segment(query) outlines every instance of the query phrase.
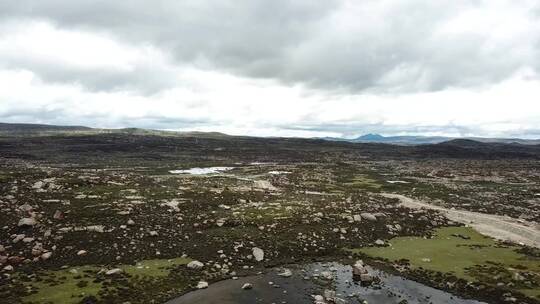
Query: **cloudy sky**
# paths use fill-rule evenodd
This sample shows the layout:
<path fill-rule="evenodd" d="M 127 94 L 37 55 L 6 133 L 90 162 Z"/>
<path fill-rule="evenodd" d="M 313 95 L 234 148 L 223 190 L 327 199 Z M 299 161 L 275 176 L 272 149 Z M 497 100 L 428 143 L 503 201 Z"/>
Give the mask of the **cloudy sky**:
<path fill-rule="evenodd" d="M 193 0 L 116 1 L 102 0 L 0 0 L 0 121 L 78 125 L 113 128 L 132 127 L 178 130 L 195 130 L 266 136 L 354 136 L 365 133 L 476 136 L 512 136 L 540 138 L 540 2 L 536 0 L 369 0 L 365 1 L 341 0 L 307 1 L 303 0 L 241 0 L 219 1 Z"/>

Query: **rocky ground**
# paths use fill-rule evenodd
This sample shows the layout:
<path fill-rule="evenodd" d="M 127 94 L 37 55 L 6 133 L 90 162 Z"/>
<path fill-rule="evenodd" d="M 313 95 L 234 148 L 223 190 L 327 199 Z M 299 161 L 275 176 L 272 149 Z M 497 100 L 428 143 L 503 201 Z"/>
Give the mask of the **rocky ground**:
<path fill-rule="evenodd" d="M 207 134 L 186 136 L 115 134 L 64 135 L 4 137 L 0 139 L 0 298 L 7 303 L 35 302 L 108 303 L 162 303 L 188 291 L 222 279 L 255 274 L 280 265 L 309 263 L 315 261 L 341 261 L 352 257 L 347 249 L 386 245 L 390 239 L 401 236 L 431 236 L 436 228 L 460 225 L 434 210 L 401 207 L 398 200 L 385 197 L 381 193 L 400 193 L 446 207 L 509 216 L 533 223 L 540 221 L 540 148 L 483 147 L 421 148 L 366 144 L 337 143 L 314 140 L 278 139 L 258 139 Z M 468 297 L 498 301 L 513 300 L 534 303 L 539 301 L 494 282 L 497 293 L 488 288 L 466 293 Z M 521 246 L 523 257 L 538 260 L 538 250 Z M 57 287 L 73 289 L 57 299 L 50 295 L 59 291 Z M 487 282 L 470 282 L 471 286 L 487 285 Z M 447 288 L 459 294 L 464 288 Z M 439 281 L 424 279 L 428 285 Z"/>

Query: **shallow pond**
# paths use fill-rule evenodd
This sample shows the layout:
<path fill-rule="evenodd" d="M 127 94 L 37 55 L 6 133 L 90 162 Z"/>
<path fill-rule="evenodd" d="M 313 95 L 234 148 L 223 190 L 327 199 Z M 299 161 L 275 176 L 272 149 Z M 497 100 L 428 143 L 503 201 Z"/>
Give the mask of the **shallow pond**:
<path fill-rule="evenodd" d="M 289 279 L 278 276 L 279 269 L 260 275 L 240 278 L 236 280 L 226 280 L 211 284 L 208 288 L 191 292 L 168 302 L 168 304 L 178 304 L 201 303 L 211 304 L 216 303 L 237 303 L 241 304 L 264 303 L 292 303 L 301 304 L 314 303 L 313 295 L 322 295 L 325 289 L 336 290 L 337 297 L 346 300 L 342 303 L 375 303 L 379 304 L 400 303 L 439 303 L 479 304 L 484 302 L 462 299 L 453 295 L 401 277 L 392 275 L 375 269 L 370 269 L 370 272 L 380 278 L 380 282 L 372 286 L 363 286 L 352 280 L 352 266 L 335 263 L 316 263 L 300 267 L 291 267 L 293 274 Z M 334 280 L 324 280 L 320 274 L 329 271 L 333 274 Z M 246 283 L 252 283 L 253 289 L 243 290 L 242 286 Z"/>

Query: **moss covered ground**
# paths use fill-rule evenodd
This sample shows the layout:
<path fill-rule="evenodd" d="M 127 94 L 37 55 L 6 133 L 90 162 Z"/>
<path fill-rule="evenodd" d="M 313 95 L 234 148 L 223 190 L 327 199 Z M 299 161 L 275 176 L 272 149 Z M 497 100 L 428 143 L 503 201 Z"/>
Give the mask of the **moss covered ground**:
<path fill-rule="evenodd" d="M 23 299 L 25 303 L 80 303 L 83 298 L 88 297 L 94 297 L 99 298 L 100 292 L 107 288 L 107 280 L 99 279 L 101 268 L 96 266 L 84 266 L 82 267 L 73 267 L 65 269 L 53 271 L 49 271 L 42 273 L 38 276 L 39 280 L 30 281 L 25 284 L 28 289 L 35 291 Z M 190 259 L 186 258 L 177 258 L 173 259 L 162 259 L 146 260 L 139 262 L 134 265 L 123 265 L 117 266 L 131 279 L 157 279 L 168 276 L 171 268 L 189 263 Z"/>
<path fill-rule="evenodd" d="M 521 254 L 518 246 L 505 245 L 493 239 L 486 237 L 467 227 L 444 227 L 436 230 L 432 238 L 412 237 L 398 237 L 389 241 L 389 247 L 370 247 L 353 250 L 371 257 L 385 259 L 392 261 L 407 260 L 411 268 L 421 268 L 433 271 L 452 274 L 459 278 L 471 281 L 479 281 L 494 284 L 502 284 L 529 296 L 540 297 L 540 258 Z"/>

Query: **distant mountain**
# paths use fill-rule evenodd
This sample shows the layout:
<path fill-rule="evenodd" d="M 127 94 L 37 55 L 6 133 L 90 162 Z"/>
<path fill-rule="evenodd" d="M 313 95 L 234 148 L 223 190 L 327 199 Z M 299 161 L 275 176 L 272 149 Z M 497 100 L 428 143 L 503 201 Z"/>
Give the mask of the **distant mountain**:
<path fill-rule="evenodd" d="M 377 134 L 372 134 L 370 133 L 356 138 L 356 140 L 361 141 L 359 140 L 366 141 L 382 141 L 386 138 L 384 136 Z"/>
<path fill-rule="evenodd" d="M 38 124 L 16 123 L 0 123 L 0 131 L 42 131 L 53 130 L 57 131 L 64 130 L 89 130 L 92 128 L 81 126 L 60 126 L 54 125 Z"/>
<path fill-rule="evenodd" d="M 39 124 L 13 123 L 0 123 L 0 135 L 15 136 L 30 136 L 51 134 L 58 133 L 67 133 L 88 132 L 92 130 L 91 128 L 82 126 L 62 126 Z"/>
<path fill-rule="evenodd" d="M 433 136 L 383 136 L 379 134 L 373 134 L 369 134 L 363 135 L 356 138 L 350 139 L 327 137 L 322 139 L 338 141 L 344 141 L 362 143 L 383 143 L 401 145 L 414 145 L 437 144 L 446 142 L 459 141 L 460 144 L 466 144 L 467 142 L 494 143 L 519 144 L 532 145 L 540 144 L 540 140 L 530 140 L 515 138 L 493 138 L 471 137 L 467 137 L 459 138 L 455 137 Z"/>
<path fill-rule="evenodd" d="M 105 129 L 99 128 L 93 128 L 82 126 L 65 126 L 38 124 L 20 123 L 0 123 L 0 137 L 5 136 L 9 137 L 14 136 L 39 136 L 62 135 L 81 135 L 104 134 L 117 134 L 140 135 L 170 136 L 179 137 L 192 137 L 219 138 L 226 137 L 229 135 L 217 132 L 196 132 L 198 131 L 186 132 L 169 131 L 137 128 Z"/>
<path fill-rule="evenodd" d="M 293 159 L 297 160 L 316 159 L 320 151 L 339 151 L 356 154 L 375 159 L 413 158 L 418 159 L 452 158 L 475 159 L 504 159 L 519 158 L 540 160 L 540 144 L 536 141 L 526 141 L 519 139 L 491 139 L 445 138 L 445 141 L 435 143 L 417 144 L 431 140 L 441 140 L 433 137 L 411 136 L 387 137 L 376 134 L 369 134 L 353 141 L 341 139 L 331 139 L 264 137 L 232 136 L 220 133 L 204 132 L 183 132 L 152 130 L 135 128 L 115 129 L 98 129 L 76 126 L 57 126 L 22 124 L 0 124 L 0 156 L 5 157 L 24 157 L 35 159 L 46 157 L 64 157 L 69 154 L 72 159 L 78 159 L 84 154 L 89 157 L 94 157 L 98 153 L 114 151 L 139 154 L 144 151 L 142 158 L 153 158 L 156 147 L 175 152 L 170 155 L 175 155 L 180 150 L 199 155 L 202 147 L 211 153 L 211 158 L 220 158 L 225 151 L 240 151 L 243 158 L 252 157 L 253 161 L 260 160 L 261 155 L 257 154 L 261 151 L 267 154 L 269 149 L 284 159 Z M 41 146 L 45 144 L 50 148 L 56 145 L 60 150 L 49 149 L 41 150 Z"/>
<path fill-rule="evenodd" d="M 39 124 L 13 123 L 0 123 L 0 137 L 23 136 L 77 135 L 110 134 L 147 135 L 178 137 L 221 138 L 227 138 L 232 136 L 223 133 L 215 132 L 199 132 L 195 131 L 187 132 L 157 130 L 137 128 L 107 129 L 84 127 L 86 126 L 63 126 Z M 480 143 L 496 143 L 530 145 L 540 145 L 540 140 L 528 140 L 516 138 L 494 138 L 466 137 L 460 138 L 454 137 L 432 136 L 385 136 L 378 134 L 371 133 L 351 139 L 331 137 L 315 138 L 319 140 L 334 141 L 356 143 L 380 143 L 409 146 L 449 143 L 447 145 L 462 146 L 471 146 Z M 238 137 L 246 137 L 244 136 L 235 136 Z"/>

